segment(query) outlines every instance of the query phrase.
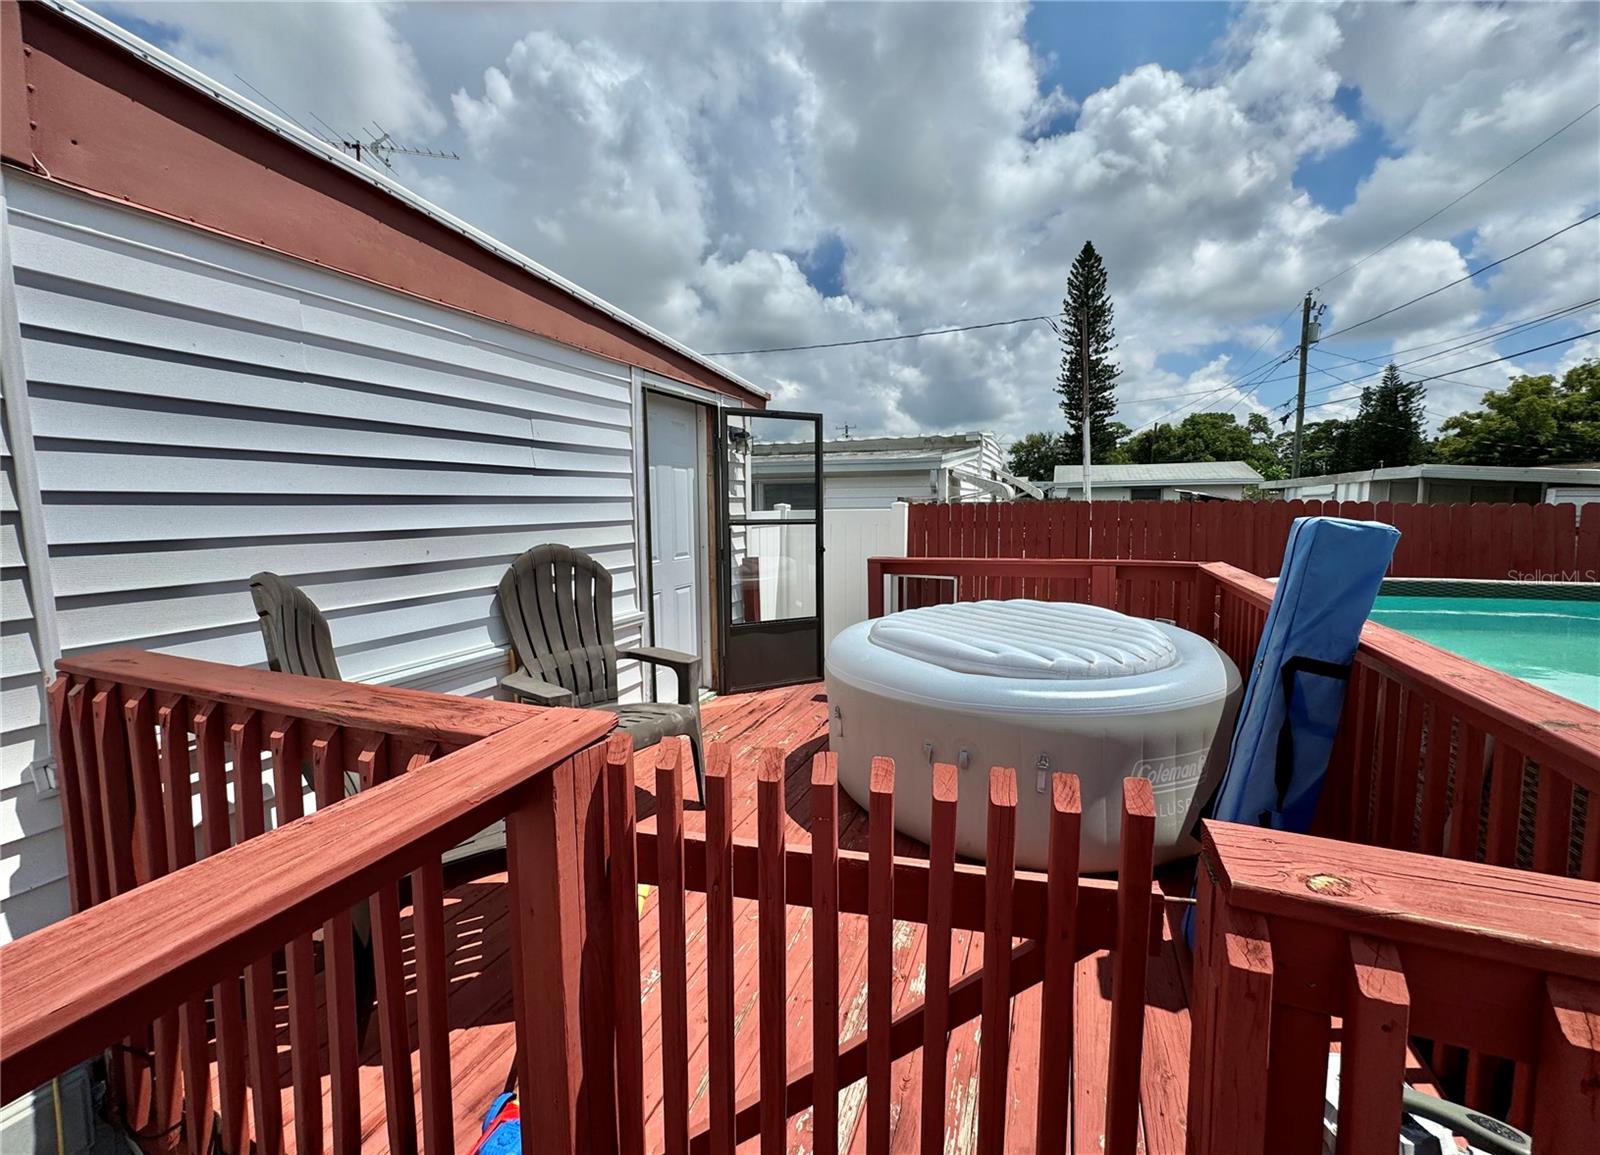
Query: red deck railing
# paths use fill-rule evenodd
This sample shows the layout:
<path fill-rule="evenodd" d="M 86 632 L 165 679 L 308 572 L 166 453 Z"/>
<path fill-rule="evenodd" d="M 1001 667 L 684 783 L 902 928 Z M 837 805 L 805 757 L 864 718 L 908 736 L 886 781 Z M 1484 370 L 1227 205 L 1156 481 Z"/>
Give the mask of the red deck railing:
<path fill-rule="evenodd" d="M 978 1018 L 986 1040 L 977 1080 L 978 1151 L 1006 1150 L 1011 998 L 1039 984 L 1055 1029 L 1040 1054 L 1037 1135 L 1060 1142 L 1073 1021 L 1073 964 L 1108 950 L 1112 982 L 1105 1120 L 1110 1151 L 1131 1151 L 1138 1128 L 1146 959 L 1160 941 L 1166 899 L 1152 881 L 1154 809 L 1148 782 L 1126 783 L 1120 881 L 1078 878 L 1078 779 L 1058 775 L 1052 791 L 1050 870 L 1042 875 L 1014 870 L 1015 772 L 997 768 L 988 780 L 989 865 L 955 862 L 956 768 L 936 767 L 930 859 L 894 855 L 894 765 L 873 765 L 868 853 L 839 849 L 835 757 L 820 754 L 812 771 L 809 844 L 784 844 L 783 753 L 764 750 L 736 770 L 726 746 L 709 745 L 705 832 L 687 832 L 681 818 L 686 746 L 671 741 L 656 773 L 656 828 L 636 829 L 632 743 L 600 740 L 613 723 L 608 714 L 472 703 L 123 652 L 66 662 L 55 689 L 58 749 L 84 816 L 75 847 L 89 905 L 68 919 L 2 949 L 0 1073 L 8 1087 L 28 1087 L 95 1053 L 109 1051 L 117 1118 L 154 1148 L 209 1153 L 213 1115 L 225 1153 L 322 1150 L 324 1082 L 333 1149 L 354 1152 L 362 1143 L 354 919 L 369 909 L 386 1131 L 391 1152 L 419 1147 L 412 1051 L 421 1080 L 421 1134 L 428 1151 L 453 1149 L 440 856 L 463 837 L 505 818 L 517 1072 L 527 1130 L 542 1151 L 644 1150 L 644 1044 L 636 987 L 618 977 L 641 972 L 636 885 L 659 886 L 662 1100 L 668 1151 L 725 1151 L 749 1137 L 780 1146 L 791 1116 L 816 1108 L 815 1150 L 830 1151 L 840 1088 L 865 1077 L 868 1149 L 887 1150 L 893 1061 L 924 1046 L 938 1055 L 950 1030 Z M 758 901 L 761 1090 L 739 1100 L 734 1082 L 734 899 Z M 818 943 L 810 974 L 816 1008 L 809 1063 L 792 1064 L 787 1022 L 786 914 L 790 906 L 810 907 Z M 692 1110 L 685 895 L 706 894 L 709 1095 Z M 838 954 L 841 918 L 867 915 L 867 1029 L 841 1043 Z M 891 971 L 895 922 L 925 923 L 935 943 L 922 1005 L 894 1009 Z M 942 1059 L 922 1066 L 927 1147 L 942 1145 L 947 1069 Z M 412 896 L 418 1040 L 410 1040 L 399 906 L 405 878 Z M 758 779 L 758 838 L 732 837 L 731 774 Z M 286 1123 L 279 1073 L 275 979 L 283 955 L 293 1123 Z M 983 969 L 950 982 L 951 930 L 984 934 Z M 265 830 L 263 786 L 268 763 L 283 826 Z M 321 804 L 311 815 L 298 812 L 300 777 L 309 766 Z M 191 768 L 199 782 L 200 830 L 191 823 Z M 345 798 L 347 772 L 358 774 L 360 791 Z"/>
<path fill-rule="evenodd" d="M 1542 872 L 1596 883 L 1600 875 L 1600 712 L 1375 623 L 1365 625 L 1315 824 L 1315 832 L 1349 842 Z M 913 601 L 1019 596 L 1082 600 L 1147 617 L 1166 617 L 1215 641 L 1243 672 L 1250 670 L 1275 588 L 1266 580 L 1226 564 L 986 558 L 875 558 L 869 560 L 869 615 L 882 613 L 887 591 Z M 1516 1067 L 1508 1081 L 1525 1089 L 1512 1097 L 1505 1071 L 1516 1056 L 1504 1051 L 1462 1050 L 1441 1037 L 1431 1059 L 1442 1080 L 1474 1109 L 1509 1111 L 1514 1121 L 1527 1123 L 1526 1065 Z"/>
<path fill-rule="evenodd" d="M 113 1045 L 108 1083 L 118 1121 L 160 1149 L 174 1149 L 181 1128 L 191 1155 L 209 1155 L 213 1112 L 225 1153 L 285 1149 L 274 1005 L 275 955 L 285 955 L 296 1149 L 322 1150 L 321 1023 L 325 1015 L 332 1138 L 339 1152 L 360 1149 L 356 942 L 370 943 L 390 1149 L 416 1150 L 417 1140 L 398 886 L 410 878 L 414 919 L 423 1133 L 431 1151 L 452 1143 L 440 856 L 464 838 L 506 820 L 518 1033 L 526 1055 L 568 1057 L 560 1042 L 575 1038 L 579 1003 L 543 997 L 580 965 L 583 946 L 566 913 L 579 871 L 552 830 L 573 830 L 582 797 L 595 791 L 602 741 L 615 719 L 598 712 L 535 708 L 273 674 L 131 651 L 64 661 L 50 694 L 76 914 L 0 950 L 6 979 L 0 990 L 0 1067 L 8 1092 L 31 1087 Z M 579 1069 L 560 1065 L 525 1084 L 524 1107 L 541 1135 L 571 1135 Z M 282 826 L 265 831 L 265 754 Z M 301 815 L 304 777 L 314 782 L 319 809 Z M 323 1007 L 318 1004 L 313 933 L 320 928 Z M 195 828 L 193 778 L 199 779 L 200 823 Z M 218 1100 L 210 1098 L 213 1047 Z"/>
<path fill-rule="evenodd" d="M 944 1150 L 948 1031 L 978 1018 L 985 1041 L 977 1081 L 977 1150 L 992 1155 L 1008 1150 L 1010 999 L 1039 983 L 1052 1028 L 1038 1064 L 1038 1111 L 1026 1138 L 1060 1150 L 1066 1135 L 1065 1097 L 1073 1032 L 1072 964 L 1098 950 L 1112 952 L 1112 1019 L 1108 1053 L 1107 1150 L 1132 1152 L 1139 1119 L 1146 960 L 1159 943 L 1166 899 L 1152 881 L 1155 810 L 1149 782 L 1129 779 L 1122 800 L 1121 864 L 1117 882 L 1078 877 L 1080 810 L 1078 778 L 1056 775 L 1051 793 L 1050 868 L 1045 874 L 1016 871 L 1014 860 L 1017 790 L 1015 770 L 997 767 L 987 779 L 987 864 L 978 866 L 955 862 L 956 766 L 933 767 L 933 832 L 928 859 L 894 855 L 895 766 L 890 759 L 876 758 L 871 768 L 868 853 L 839 850 L 836 755 L 816 755 L 809 790 L 811 843 L 785 845 L 783 753 L 767 749 L 735 769 L 726 746 L 708 747 L 705 833 L 688 834 L 680 821 L 683 747 L 678 745 L 657 767 L 657 828 L 632 837 L 632 752 L 624 740 L 613 740 L 607 764 L 612 845 L 638 848 L 613 861 L 613 892 L 627 896 L 636 882 L 660 886 L 663 1108 L 667 1151 L 725 1152 L 758 1135 L 764 1151 L 782 1151 L 790 1117 L 812 1108 L 811 1149 L 819 1155 L 836 1155 L 839 1091 L 865 1077 L 867 1150 L 889 1150 L 893 1062 L 923 1047 L 920 1125 L 924 1152 Z M 756 900 L 758 921 L 760 1078 L 756 1092 L 735 1096 L 734 898 Z M 688 1081 L 690 1039 L 683 899 L 690 890 L 706 894 L 707 1106 L 692 1114 Z M 866 1031 L 842 1042 L 838 972 L 840 915 L 867 915 L 867 1000 Z M 810 969 L 814 1017 L 809 1041 L 788 1038 L 787 907 L 810 908 L 815 946 Z M 930 943 L 923 1002 L 894 1012 L 893 938 L 896 923 L 924 924 Z M 642 1122 L 632 1112 L 646 1076 L 634 1032 L 620 1029 L 617 1065 L 624 1151 L 643 1151 Z M 737 839 L 732 834 L 730 774 L 757 777 L 757 839 Z M 981 931 L 985 948 L 981 972 L 950 983 L 950 931 Z M 638 968 L 637 923 L 615 928 L 620 973 Z M 791 1062 L 810 1045 L 810 1062 Z"/>
<path fill-rule="evenodd" d="M 1420 1036 L 1516 1061 L 1515 1104 L 1537 1152 L 1590 1151 L 1600 1133 L 1600 888 L 1589 883 L 1234 825 L 1205 824 L 1195 965 L 1188 1151 L 1250 1153 L 1322 1150 L 1324 1089 L 1334 1037 L 1341 1053 L 1336 1147 L 1340 1155 L 1396 1150 L 1407 1070 L 1407 1037 Z"/>

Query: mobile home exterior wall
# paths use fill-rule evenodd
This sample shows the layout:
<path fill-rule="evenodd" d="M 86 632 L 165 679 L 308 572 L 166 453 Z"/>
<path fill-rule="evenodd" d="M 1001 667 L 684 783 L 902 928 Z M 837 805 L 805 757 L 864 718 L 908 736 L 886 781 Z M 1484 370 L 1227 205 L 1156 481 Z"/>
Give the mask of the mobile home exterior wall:
<path fill-rule="evenodd" d="M 68 653 L 122 644 L 247 665 L 265 661 L 245 581 L 258 569 L 275 569 L 301 584 L 328 612 L 343 673 L 353 679 L 464 693 L 489 693 L 507 662 L 492 591 L 508 560 L 529 546 L 555 539 L 589 550 L 614 572 L 619 643 L 643 640 L 641 391 L 655 386 L 713 404 L 763 405 L 765 395 L 745 381 L 81 7 L 0 4 L 0 231 L 16 286 L 17 319 L 6 334 L 4 404 L 33 425 L 24 445 L 7 442 L 4 523 L 5 656 L 0 769 L 0 938 L 24 933 L 67 911 L 58 804 L 49 796 L 41 699 L 56 646 Z M 638 693 L 638 671 L 628 669 L 623 690 Z"/>
<path fill-rule="evenodd" d="M 67 654 L 126 645 L 239 665 L 265 660 L 246 578 L 270 568 L 301 584 L 328 614 L 345 677 L 457 693 L 488 693 L 506 667 L 507 638 L 493 607 L 493 591 L 509 559 L 534 544 L 556 539 L 589 551 L 613 572 L 619 643 L 638 643 L 643 617 L 635 509 L 634 385 L 629 367 L 269 253 L 11 174 L 4 183 L 22 343 L 60 643 Z M 8 937 L 65 912 L 64 867 L 56 806 L 27 807 L 32 764 L 42 757 L 41 664 L 20 592 L 26 564 L 8 512 L 6 534 L 5 871 L 0 908 Z M 638 672 L 626 668 L 626 690 L 638 692 Z"/>

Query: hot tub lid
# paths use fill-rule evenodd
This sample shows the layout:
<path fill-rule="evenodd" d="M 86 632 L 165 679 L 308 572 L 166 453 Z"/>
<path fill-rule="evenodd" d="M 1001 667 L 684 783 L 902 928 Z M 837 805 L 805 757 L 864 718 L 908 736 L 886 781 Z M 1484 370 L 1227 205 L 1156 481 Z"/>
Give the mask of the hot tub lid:
<path fill-rule="evenodd" d="M 903 611 L 878 620 L 870 629 L 870 641 L 875 646 L 952 671 L 987 676 L 1041 680 L 1069 680 L 1115 678 L 1156 672 L 1174 666 L 1180 658 L 1175 644 L 1156 624 L 1100 607 L 1071 603 L 1015 599 L 948 604 Z"/>

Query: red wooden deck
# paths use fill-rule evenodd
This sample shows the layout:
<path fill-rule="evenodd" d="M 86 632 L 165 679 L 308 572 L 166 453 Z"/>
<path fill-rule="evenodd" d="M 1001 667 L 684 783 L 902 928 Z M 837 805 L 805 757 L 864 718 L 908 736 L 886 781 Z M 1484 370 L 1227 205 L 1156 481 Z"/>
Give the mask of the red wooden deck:
<path fill-rule="evenodd" d="M 919 996 L 949 987 L 923 973 L 941 914 L 893 882 L 901 923 L 885 918 L 891 878 L 928 879 L 915 861 L 890 866 L 891 834 L 879 820 L 870 854 L 866 815 L 845 799 L 837 828 L 853 873 L 850 909 L 876 911 L 868 947 L 863 916 L 834 917 L 825 860 L 816 905 L 773 909 L 774 833 L 791 842 L 788 895 L 808 903 L 810 790 L 806 761 L 825 741 L 826 704 L 815 686 L 728 698 L 706 709 L 706 730 L 735 759 L 716 796 L 744 851 L 734 890 L 767 905 L 732 899 L 691 803 L 689 856 L 714 896 L 715 964 L 707 977 L 706 901 L 696 893 L 663 953 L 657 896 L 634 915 L 629 854 L 617 859 L 622 902 L 586 901 L 603 866 L 597 789 L 638 803 L 641 847 L 656 844 L 655 758 L 603 752 L 594 714 L 561 710 L 539 719 L 504 704 L 318 681 L 123 650 L 64 661 L 50 694 L 76 917 L 5 946 L 0 1069 L 15 1086 L 37 1086 L 81 1056 L 113 1048 L 111 1118 L 138 1126 L 152 1155 L 211 1147 L 194 1126 L 220 1104 L 226 1150 L 275 1155 L 294 1132 L 282 951 L 295 963 L 298 1093 L 312 1137 L 340 1101 L 339 1150 L 414 1151 L 420 1114 L 429 1155 L 474 1141 L 483 1111 L 509 1079 L 518 1036 L 538 1142 L 576 1155 L 595 1116 L 580 1080 L 605 1081 L 603 1056 L 616 1006 L 628 1108 L 645 1107 L 629 1150 L 660 1146 L 665 1081 L 677 1131 L 731 1097 L 771 1105 L 776 1071 L 758 1072 L 759 1039 L 787 1034 L 790 1072 L 809 1058 L 814 933 L 838 931 L 841 1030 L 875 1090 L 846 1086 L 835 1103 L 846 1150 L 889 1151 L 1029 1150 L 1035 1106 L 1071 1110 L 1074 1151 L 1176 1150 L 1184 1130 L 1209 1149 L 1274 1149 L 1282 1122 L 1310 1129 L 1321 1119 L 1321 1042 L 1347 1027 L 1361 1077 L 1343 1083 L 1359 1150 L 1397 1143 L 1400 1039 L 1420 1038 L 1450 1097 L 1543 1134 L 1540 1150 L 1583 1147 L 1566 1133 L 1600 1125 L 1600 988 L 1593 911 L 1600 902 L 1600 722 L 1594 712 L 1375 625 L 1366 629 L 1317 821 L 1329 839 L 1217 826 L 1200 895 L 1204 948 L 1193 962 L 1166 927 L 1152 959 L 1131 944 L 1052 973 L 1051 1001 L 1075 986 L 1075 1013 L 1043 1022 L 1039 991 L 1004 1000 L 1004 944 L 960 931 L 948 942 L 954 975 L 988 975 L 980 1022 L 957 1029 L 926 1088 L 917 1051 L 891 1068 L 887 1055 L 912 1043 Z M 871 560 L 875 612 L 887 575 L 956 577 L 962 598 L 1002 587 L 1176 617 L 1247 665 L 1270 607 L 1271 585 L 1223 564 L 918 558 Z M 382 1027 L 335 1049 L 341 1095 L 329 1096 L 323 1023 L 355 1015 L 348 949 L 323 967 L 308 959 L 313 927 L 335 925 L 375 886 L 384 898 L 414 869 L 428 920 L 380 903 Z M 307 752 L 323 793 L 336 794 L 341 762 L 386 786 L 261 838 L 264 754 L 279 798 L 297 796 L 295 770 Z M 1140 896 L 1096 882 L 1078 887 L 1078 929 L 1101 947 L 1142 924 L 1144 864 L 1132 864 Z M 504 817 L 524 836 L 513 881 L 483 858 L 435 882 L 438 849 Z M 1005 891 L 965 866 L 965 927 L 1009 927 Z M 598 968 L 609 930 L 642 938 L 616 1000 Z M 208 1036 L 204 990 L 216 991 L 226 1093 L 205 1104 Z M 788 1122 L 767 1112 L 768 1150 L 825 1147 L 804 1112 Z M 182 771 L 190 740 L 200 750 L 201 826 L 209 855 L 191 866 L 193 793 Z M 1115 1050 L 1128 1063 L 1107 1074 L 1109 1039 L 1143 985 L 1147 1012 Z M 774 783 L 762 749 L 782 749 L 788 808 L 757 808 Z M 988 819 L 1005 843 L 1011 789 L 1001 774 Z M 1565 953 L 1552 950 L 1548 921 L 1558 915 L 1577 928 Z M 716 1078 L 706 1075 L 706 1003 L 717 1017 Z M 1032 893 L 1031 934 L 1040 928 L 1043 879 L 1032 876 L 1012 891 Z M 919 1137 L 916 1119 L 938 1107 L 948 1126 Z M 331 974 L 336 1015 L 318 1015 L 319 989 Z M 614 839 L 631 831 L 629 809 L 609 807 Z M 418 1000 L 429 1008 L 421 1057 L 414 1048 Z M 672 847 L 642 877 L 672 877 Z M 1055 1053 L 1070 1022 L 1075 1064 Z M 1110 997 L 1112 961 L 1132 982 Z M 239 820 L 230 830 L 228 751 Z M 1187 992 L 1196 991 L 1193 1072 Z M 247 1104 L 245 1080 L 273 1089 Z M 1476 912 L 1495 904 L 1500 936 Z M 1109 1098 L 1119 1134 L 1102 1137 Z M 1057 1072 L 1040 1095 L 1038 1068 Z M 247 990 L 233 977 L 252 961 Z"/>
<path fill-rule="evenodd" d="M 490 1101 L 505 1088 L 513 1070 L 512 995 L 503 870 L 450 878 L 444 913 L 448 950 L 450 1048 L 457 1150 L 469 1151 Z M 729 743 L 737 770 L 754 750 L 776 746 L 786 751 L 787 840 L 806 842 L 811 755 L 827 745 L 826 699 L 819 684 L 715 699 L 704 709 L 705 738 Z M 1150 961 L 1143 1075 L 1142 1149 L 1151 1152 L 1182 1152 L 1189 1046 L 1188 982 L 1190 959 L 1169 925 L 1161 953 Z M 1102 1148 L 1112 983 L 1107 957 L 1103 951 L 1077 964 L 1076 1082 L 1050 1092 L 1071 1097 L 1073 1151 L 1099 1154 Z M 1035 986 L 1013 1000 L 1007 1152 L 1033 1150 L 1042 990 Z M 756 1089 L 758 1078 L 756 901 L 735 899 L 735 1058 L 739 1098 Z M 649 1150 L 662 1149 L 658 919 L 653 891 L 641 910 L 641 995 L 645 1036 L 646 1126 Z M 704 894 L 688 894 L 691 1129 L 703 1123 L 708 1083 Z M 945 1153 L 976 1150 L 979 1023 L 975 1020 L 951 1032 Z M 791 1066 L 808 1056 L 811 1033 L 811 910 L 792 906 L 788 914 L 787 972 Z M 839 935 L 841 1039 L 866 1030 L 866 917 L 842 915 Z M 390 1151 L 376 1024 L 371 1026 L 361 1052 L 362 1151 L 373 1154 Z M 918 1050 L 895 1063 L 891 1150 L 917 1152 L 921 1054 Z M 901 921 L 895 932 L 895 1014 L 923 997 L 927 928 Z M 840 1092 L 840 1151 L 865 1151 L 865 1080 Z M 754 768 L 733 778 L 735 834 L 754 837 L 757 816 Z M 952 979 L 976 972 L 982 963 L 982 934 L 957 930 L 951 948 Z M 655 761 L 647 750 L 638 758 L 636 796 L 641 828 L 653 829 Z M 841 794 L 840 841 L 844 848 L 867 849 L 867 815 Z M 279 1035 L 286 1136 L 293 1137 L 286 1006 L 279 974 Z M 415 978 L 409 907 L 403 913 L 406 974 L 415 1041 Z M 811 1151 L 809 1109 L 789 1121 L 789 1151 Z M 684 820 L 688 830 L 703 830 L 703 814 L 691 801 Z M 910 839 L 897 838 L 897 853 L 920 856 L 926 849 Z M 331 1147 L 331 1114 L 325 1091 L 324 1126 Z M 1188 878 L 1173 876 L 1168 886 L 1187 892 Z M 685 770 L 685 796 L 694 797 L 693 777 Z M 756 1150 L 755 1138 L 740 1149 Z"/>

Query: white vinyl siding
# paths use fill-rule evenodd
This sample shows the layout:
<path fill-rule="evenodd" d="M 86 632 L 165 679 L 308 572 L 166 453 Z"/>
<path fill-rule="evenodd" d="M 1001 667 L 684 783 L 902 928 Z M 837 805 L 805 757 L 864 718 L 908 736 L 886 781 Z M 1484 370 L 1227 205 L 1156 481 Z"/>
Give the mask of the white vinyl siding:
<path fill-rule="evenodd" d="M 487 320 L 432 305 L 251 246 L 8 174 L 6 194 L 29 396 L 60 639 L 65 654 L 127 646 L 240 665 L 264 665 L 265 655 L 247 583 L 252 572 L 271 568 L 303 587 L 328 615 L 343 676 L 468 695 L 489 693 L 506 665 L 507 638 L 494 604 L 494 589 L 510 560 L 528 547 L 555 540 L 589 551 L 613 573 L 619 644 L 637 644 L 641 631 L 635 512 L 634 392 L 629 368 Z M 12 516 L 4 526 L 6 601 L 6 799 L 31 756 L 13 747 L 12 695 L 21 735 L 38 715 L 39 673 L 11 612 L 23 572 Z M 638 696 L 639 673 L 630 662 L 622 671 L 624 697 Z M 24 871 L 17 872 L 6 904 L 19 900 Z M 26 887 L 52 884 L 47 866 Z"/>
<path fill-rule="evenodd" d="M 12 383 L 6 380 L 0 399 L 0 578 L 0 882 L 0 943 L 66 915 L 69 907 L 59 805 L 54 794 L 41 795 L 35 784 L 32 765 L 48 756 L 41 653 L 28 583 L 28 569 L 18 508 L 15 469 L 6 421 Z"/>
<path fill-rule="evenodd" d="M 834 474 L 824 476 L 825 509 L 886 509 L 898 502 L 933 500 L 935 493 L 929 468 L 922 468 L 899 472 L 849 472 L 842 470 Z"/>

